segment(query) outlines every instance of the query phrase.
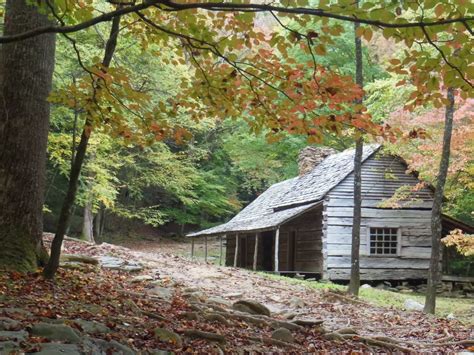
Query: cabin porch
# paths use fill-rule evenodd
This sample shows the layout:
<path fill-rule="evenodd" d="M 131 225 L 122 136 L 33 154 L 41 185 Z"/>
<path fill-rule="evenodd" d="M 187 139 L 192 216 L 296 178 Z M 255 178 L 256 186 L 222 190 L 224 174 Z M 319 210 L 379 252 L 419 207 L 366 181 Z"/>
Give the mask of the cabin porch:
<path fill-rule="evenodd" d="M 322 248 L 322 207 L 318 206 L 312 209 L 272 230 L 255 231 L 242 233 L 233 233 L 226 236 L 227 243 L 226 250 L 226 265 L 264 271 L 275 272 L 281 274 L 293 274 L 298 273 L 316 276 L 322 274 L 323 257 Z"/>

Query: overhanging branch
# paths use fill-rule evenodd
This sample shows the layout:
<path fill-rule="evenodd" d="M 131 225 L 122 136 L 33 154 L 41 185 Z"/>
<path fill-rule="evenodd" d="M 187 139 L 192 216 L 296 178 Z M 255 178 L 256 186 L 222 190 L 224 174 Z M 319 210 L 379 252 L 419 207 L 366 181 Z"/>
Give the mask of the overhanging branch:
<path fill-rule="evenodd" d="M 474 21 L 474 16 L 443 19 L 434 21 L 430 21 L 399 23 L 392 23 L 375 20 L 366 19 L 333 13 L 320 9 L 300 7 L 286 7 L 267 4 L 243 3 L 238 4 L 234 3 L 214 2 L 178 3 L 167 0 L 145 0 L 139 4 L 122 7 L 118 9 L 101 15 L 75 25 L 65 26 L 47 26 L 38 28 L 14 35 L 0 36 L 0 43 L 9 43 L 23 40 L 35 37 L 42 34 L 51 33 L 71 33 L 80 31 L 103 22 L 110 21 L 115 17 L 137 12 L 152 7 L 156 7 L 165 11 L 182 11 L 194 9 L 201 9 L 211 11 L 242 12 L 273 12 L 281 14 L 309 15 L 311 16 L 335 19 L 344 21 L 369 25 L 385 28 L 402 28 L 427 27 L 452 24 L 455 23 L 461 23 L 470 29 L 468 24 Z"/>

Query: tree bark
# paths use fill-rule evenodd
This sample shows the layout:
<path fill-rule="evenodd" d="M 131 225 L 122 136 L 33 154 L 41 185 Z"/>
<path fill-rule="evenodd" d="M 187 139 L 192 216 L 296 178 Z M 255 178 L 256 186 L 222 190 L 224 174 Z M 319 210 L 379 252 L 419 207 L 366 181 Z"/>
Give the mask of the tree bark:
<path fill-rule="evenodd" d="M 43 272 L 44 277 L 48 279 L 52 279 L 58 269 L 62 243 L 71 215 L 71 210 L 75 200 L 80 174 L 87 149 L 88 143 L 92 129 L 90 118 L 87 116 L 85 125 L 81 135 L 81 139 L 77 148 L 73 166 L 72 165 L 67 193 L 62 207 L 55 236 L 52 243 L 50 259 Z M 106 46 L 104 56 L 102 63 L 104 69 L 109 67 L 116 48 L 118 35 L 120 28 L 120 17 L 114 17 L 109 37 Z M 96 89 L 100 90 L 100 83 L 97 83 Z"/>
<path fill-rule="evenodd" d="M 90 242 L 94 242 L 94 218 L 92 210 L 92 205 L 90 201 L 87 201 L 84 207 L 83 225 L 82 232 L 82 238 Z"/>
<path fill-rule="evenodd" d="M 361 189 L 362 182 L 361 175 L 361 170 L 363 150 L 363 140 L 360 132 L 356 131 L 359 135 L 356 139 L 356 143 L 354 159 L 354 198 L 353 221 L 352 232 L 351 255 L 351 273 L 348 293 L 358 297 L 360 284 L 360 237 L 361 215 L 362 196 Z M 359 24 L 355 22 L 354 26 L 355 40 L 355 55 L 356 69 L 355 73 L 356 79 L 356 83 L 363 89 L 363 74 L 362 51 L 361 40 L 356 34 Z M 362 99 L 356 101 L 357 105 L 362 103 Z"/>
<path fill-rule="evenodd" d="M 448 104 L 445 111 L 445 126 L 444 130 L 442 152 L 434 197 L 431 220 L 432 238 L 432 244 L 430 266 L 428 275 L 426 296 L 424 308 L 423 312 L 434 314 L 436 306 L 436 290 L 440 280 L 440 272 L 439 268 L 440 260 L 440 240 L 442 236 L 442 225 L 441 221 L 442 205 L 449 164 L 454 111 L 455 109 L 454 88 L 448 88 L 447 93 Z"/>
<path fill-rule="evenodd" d="M 45 34 L 33 39 L 3 45 L 0 66 L 1 75 L 0 136 L 0 268 L 25 272 L 34 270 L 48 256 L 42 245 L 42 212 L 44 200 L 45 186 L 46 153 L 49 124 L 50 106 L 47 99 L 51 89 L 54 66 L 55 42 L 55 34 Z M 41 27 L 51 25 L 47 13 L 40 14 L 38 6 L 32 5 L 32 1 L 18 0 L 8 0 L 5 9 L 4 35 L 11 35 Z"/>

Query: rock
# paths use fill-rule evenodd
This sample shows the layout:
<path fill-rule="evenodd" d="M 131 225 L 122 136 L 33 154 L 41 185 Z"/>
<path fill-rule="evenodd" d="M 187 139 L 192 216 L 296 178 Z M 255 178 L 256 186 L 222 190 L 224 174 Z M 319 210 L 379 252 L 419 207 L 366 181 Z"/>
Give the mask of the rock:
<path fill-rule="evenodd" d="M 264 305 L 255 301 L 251 300 L 239 300 L 233 304 L 233 308 L 236 310 L 241 311 L 248 313 L 255 314 L 259 314 L 263 315 L 270 316 L 270 310 Z"/>
<path fill-rule="evenodd" d="M 143 270 L 143 266 L 135 263 L 132 264 L 130 263 L 128 264 L 123 266 L 119 269 L 121 270 L 129 272 L 138 272 Z"/>
<path fill-rule="evenodd" d="M 28 336 L 27 332 L 23 330 L 18 330 L 20 331 L 0 331 L 0 341 L 16 341 L 21 342 L 26 340 Z"/>
<path fill-rule="evenodd" d="M 136 283 L 146 281 L 151 281 L 155 279 L 152 276 L 148 275 L 139 275 L 134 277 L 131 280 L 132 283 Z"/>
<path fill-rule="evenodd" d="M 199 291 L 195 291 L 193 292 L 187 293 L 183 293 L 182 296 L 187 299 L 191 302 L 206 302 L 207 298 L 207 297 L 203 292 Z"/>
<path fill-rule="evenodd" d="M 84 264 L 76 262 L 61 262 L 59 266 L 64 269 L 75 270 L 86 270 L 86 268 Z"/>
<path fill-rule="evenodd" d="M 77 345 L 73 344 L 66 344 L 46 343 L 42 343 L 41 346 L 40 351 L 35 353 L 37 355 L 80 355 L 81 353 L 80 349 Z"/>
<path fill-rule="evenodd" d="M 456 318 L 453 313 L 451 313 L 446 316 L 446 317 L 448 320 L 452 320 L 456 319 Z"/>
<path fill-rule="evenodd" d="M 18 353 L 14 350 L 19 350 L 20 346 L 19 347 L 19 343 L 12 341 L 0 341 L 0 354 L 3 354 Z"/>
<path fill-rule="evenodd" d="M 188 329 L 183 332 L 186 336 L 190 337 L 206 339 L 207 340 L 219 342 L 219 343 L 223 344 L 227 343 L 225 337 L 219 334 L 208 332 L 192 329 Z"/>
<path fill-rule="evenodd" d="M 206 302 L 209 303 L 220 305 L 226 307 L 231 307 L 232 305 L 232 303 L 222 298 L 218 297 L 209 297 Z"/>
<path fill-rule="evenodd" d="M 0 313 L 1 312 L 7 316 L 17 318 L 17 316 L 27 317 L 31 317 L 32 315 L 32 313 L 21 308 L 2 308 L 4 309 L 0 309 Z"/>
<path fill-rule="evenodd" d="M 304 300 L 298 297 L 293 297 L 290 301 L 290 306 L 294 308 L 303 308 L 305 307 L 305 303 Z"/>
<path fill-rule="evenodd" d="M 290 330 L 303 330 L 303 327 L 294 323 L 295 322 L 289 322 L 280 320 L 276 320 L 271 323 L 271 327 L 274 329 L 284 328 Z"/>
<path fill-rule="evenodd" d="M 423 311 L 424 306 L 420 303 L 410 298 L 405 300 L 404 305 L 405 309 L 409 310 L 422 311 Z"/>
<path fill-rule="evenodd" d="M 101 256 L 99 259 L 101 266 L 104 268 L 133 272 L 141 271 L 144 267 L 142 265 L 136 262 L 130 261 L 115 257 L 109 256 Z"/>
<path fill-rule="evenodd" d="M 174 355 L 174 353 L 166 350 L 158 349 L 152 349 L 154 350 L 150 350 L 149 354 L 152 355 Z"/>
<path fill-rule="evenodd" d="M 411 289 L 402 289 L 400 290 L 399 291 L 399 292 L 405 294 L 409 294 L 415 292 Z"/>
<path fill-rule="evenodd" d="M 163 342 L 170 342 L 176 345 L 176 347 L 182 348 L 182 340 L 180 336 L 174 332 L 168 329 L 164 328 L 157 328 L 154 330 L 155 336 L 155 338 Z"/>
<path fill-rule="evenodd" d="M 303 319 L 296 319 L 292 321 L 294 323 L 301 326 L 308 326 L 310 327 L 319 326 L 323 324 L 324 320 L 312 318 L 305 318 Z"/>
<path fill-rule="evenodd" d="M 226 319 L 225 317 L 219 314 L 213 313 L 204 313 L 203 316 L 206 320 L 211 321 L 213 321 L 217 322 L 226 326 L 230 326 L 230 324 Z"/>
<path fill-rule="evenodd" d="M 83 343 L 87 350 L 86 354 L 100 354 L 129 355 L 136 355 L 136 352 L 127 346 L 120 343 L 114 340 L 108 341 L 102 339 L 92 338 L 87 338 Z"/>
<path fill-rule="evenodd" d="M 115 269 L 119 269 L 125 264 L 125 260 L 116 257 L 108 256 L 101 256 L 99 259 L 100 263 L 103 268 Z"/>
<path fill-rule="evenodd" d="M 155 286 L 155 287 L 149 290 L 147 290 L 147 293 L 156 297 L 163 298 L 161 299 L 167 300 L 171 300 L 171 299 L 173 296 L 173 290 L 167 287 Z"/>
<path fill-rule="evenodd" d="M 297 313 L 293 312 L 289 312 L 287 311 L 282 314 L 282 315 L 284 318 L 289 320 L 294 319 L 297 315 Z"/>
<path fill-rule="evenodd" d="M 243 293 L 241 292 L 235 292 L 233 293 L 228 293 L 223 295 L 223 297 L 228 298 L 238 298 L 243 296 Z"/>
<path fill-rule="evenodd" d="M 292 334 L 288 329 L 284 328 L 279 328 L 274 331 L 273 331 L 271 336 L 273 339 L 289 343 L 293 343 L 294 341 L 294 339 Z"/>
<path fill-rule="evenodd" d="M 197 312 L 185 312 L 181 314 L 182 317 L 187 320 L 196 320 L 198 319 L 198 315 Z"/>
<path fill-rule="evenodd" d="M 77 319 L 73 322 L 78 325 L 79 325 L 82 330 L 86 333 L 91 334 L 95 333 L 102 334 L 109 333 L 110 329 L 106 326 L 103 324 L 96 321 L 90 321 L 81 319 Z"/>
<path fill-rule="evenodd" d="M 87 264 L 98 265 L 100 261 L 96 258 L 90 256 L 77 254 L 62 254 L 61 257 L 61 261 L 70 262 L 83 263 Z"/>
<path fill-rule="evenodd" d="M 18 330 L 21 328 L 21 324 L 20 322 L 10 318 L 4 317 L 0 317 L 0 331 L 3 330 L 9 331 Z"/>
<path fill-rule="evenodd" d="M 52 341 L 66 341 L 72 343 L 80 343 L 80 338 L 76 333 L 71 327 L 64 325 L 53 324 L 43 323 L 39 323 L 34 325 L 31 329 L 31 334 L 35 336 L 40 336 Z"/>
<path fill-rule="evenodd" d="M 368 284 L 364 284 L 360 286 L 360 289 L 371 289 L 372 287 L 372 286 Z"/>
<path fill-rule="evenodd" d="M 183 293 L 191 293 L 200 291 L 201 290 L 197 287 L 188 287 L 183 289 Z"/>

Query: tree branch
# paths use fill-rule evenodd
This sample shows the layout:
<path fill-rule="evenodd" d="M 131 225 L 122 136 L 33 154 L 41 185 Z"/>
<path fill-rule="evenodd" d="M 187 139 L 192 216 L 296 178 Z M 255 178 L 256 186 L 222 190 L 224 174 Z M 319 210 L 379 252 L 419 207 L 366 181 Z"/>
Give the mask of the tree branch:
<path fill-rule="evenodd" d="M 369 25 L 385 28 L 404 28 L 425 27 L 462 23 L 470 30 L 468 23 L 474 21 L 474 16 L 453 18 L 427 22 L 390 23 L 377 20 L 366 19 L 332 13 L 321 9 L 298 7 L 293 8 L 266 4 L 244 3 L 237 4 L 232 2 L 226 3 L 222 2 L 194 3 L 178 3 L 167 0 L 144 0 L 142 3 L 123 7 L 118 9 L 101 15 L 75 25 L 63 26 L 47 26 L 38 28 L 14 35 L 0 36 L 0 43 L 9 43 L 28 39 L 42 34 L 51 33 L 71 33 L 80 31 L 103 22 L 109 21 L 116 17 L 138 12 L 154 6 L 165 11 L 182 11 L 194 9 L 201 9 L 211 11 L 244 12 L 268 12 L 272 11 L 276 13 L 288 14 L 305 15 L 335 19 L 344 21 Z"/>

